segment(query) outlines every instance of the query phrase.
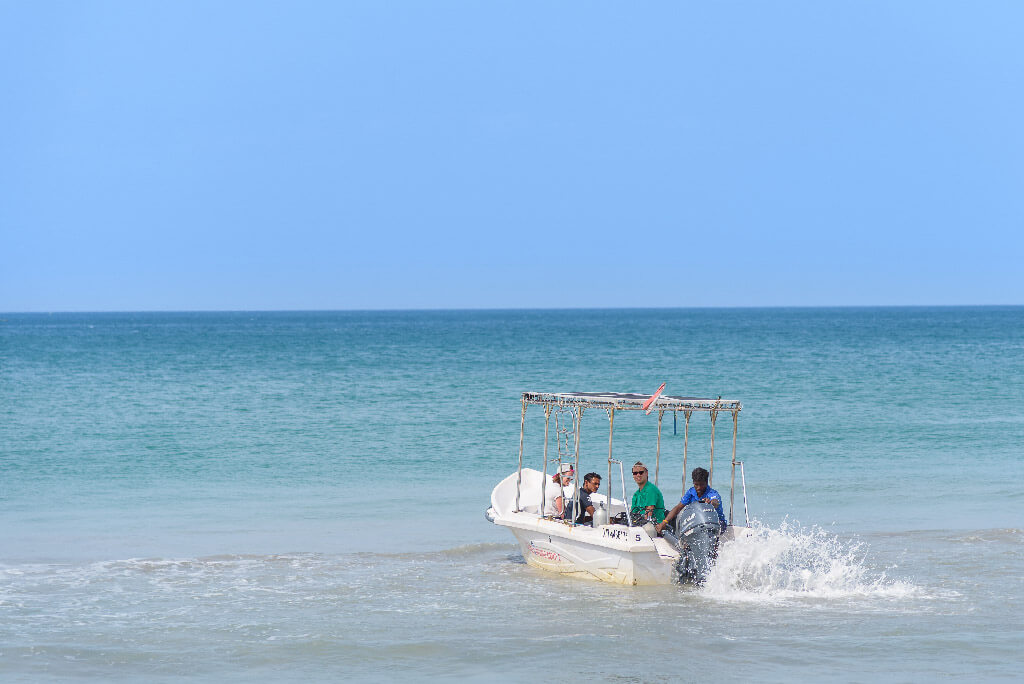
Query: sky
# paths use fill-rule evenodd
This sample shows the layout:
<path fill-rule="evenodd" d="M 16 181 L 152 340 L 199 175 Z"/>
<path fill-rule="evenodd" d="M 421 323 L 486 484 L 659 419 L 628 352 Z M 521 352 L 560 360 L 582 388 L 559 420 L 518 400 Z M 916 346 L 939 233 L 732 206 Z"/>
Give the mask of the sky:
<path fill-rule="evenodd" d="M 0 1 L 0 311 L 282 310 L 1024 304 L 1024 2 L 928 0 L 662 2 L 388 1 Z"/>

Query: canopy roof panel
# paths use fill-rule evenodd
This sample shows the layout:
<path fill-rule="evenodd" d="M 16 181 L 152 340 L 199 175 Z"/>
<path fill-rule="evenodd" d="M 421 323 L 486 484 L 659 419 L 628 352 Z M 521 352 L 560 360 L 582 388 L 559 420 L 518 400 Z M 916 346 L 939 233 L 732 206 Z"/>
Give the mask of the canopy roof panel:
<path fill-rule="evenodd" d="M 528 404 L 545 404 L 559 406 L 593 407 L 610 408 L 617 410 L 642 410 L 645 402 L 651 398 L 651 394 L 604 392 L 583 392 L 549 393 L 523 392 L 523 401 Z M 650 405 L 651 410 L 676 411 L 741 411 L 741 403 L 735 400 L 673 396 L 662 395 Z"/>

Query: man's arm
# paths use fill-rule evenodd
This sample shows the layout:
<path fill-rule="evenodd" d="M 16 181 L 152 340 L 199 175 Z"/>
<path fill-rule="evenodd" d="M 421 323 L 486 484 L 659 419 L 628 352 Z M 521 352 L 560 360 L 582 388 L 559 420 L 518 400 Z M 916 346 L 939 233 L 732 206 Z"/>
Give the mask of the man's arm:
<path fill-rule="evenodd" d="M 593 517 L 595 508 L 592 505 L 582 509 L 582 513 L 577 519 L 577 521 L 584 524 L 593 521 Z"/>
<path fill-rule="evenodd" d="M 666 515 L 665 519 L 660 523 L 656 527 L 657 532 L 660 534 L 671 520 L 673 520 L 679 512 L 683 507 L 683 503 L 679 503 L 669 512 Z"/>

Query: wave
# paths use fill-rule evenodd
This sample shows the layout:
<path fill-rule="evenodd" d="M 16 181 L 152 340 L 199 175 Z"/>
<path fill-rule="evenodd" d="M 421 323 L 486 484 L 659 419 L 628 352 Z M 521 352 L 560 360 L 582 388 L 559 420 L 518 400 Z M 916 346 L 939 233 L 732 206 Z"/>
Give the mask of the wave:
<path fill-rule="evenodd" d="M 1024 530 L 1012 528 L 1004 528 L 1002 529 L 972 530 L 950 535 L 952 540 L 965 543 L 997 543 L 1024 544 Z"/>
<path fill-rule="evenodd" d="M 500 543 L 478 543 L 431 551 L 383 552 L 360 552 L 336 554 L 301 552 L 266 554 L 222 554 L 189 558 L 144 557 L 90 561 L 83 563 L 26 563 L 16 564 L 0 563 L 0 576 L 11 579 L 37 577 L 101 577 L 160 574 L 201 574 L 235 572 L 272 572 L 276 570 L 337 571 L 354 567 L 371 567 L 383 561 L 441 562 L 458 559 L 462 561 L 488 557 L 498 553 L 509 555 L 517 553 L 519 548 L 514 544 Z"/>
<path fill-rule="evenodd" d="M 500 543 L 476 543 L 457 547 L 440 552 L 442 554 L 448 556 L 470 556 L 498 551 L 507 552 L 518 551 L 518 547 L 516 544 Z"/>
<path fill-rule="evenodd" d="M 358 558 L 410 559 L 423 560 L 453 558 L 461 558 L 486 555 L 498 552 L 505 552 L 510 553 L 518 551 L 518 545 L 506 543 L 475 543 L 440 550 L 428 551 L 384 552 L 359 552 L 351 555 Z"/>
<path fill-rule="evenodd" d="M 876 537 L 915 539 L 929 539 L 941 542 L 949 542 L 969 544 L 978 543 L 987 543 L 1024 544 L 1024 530 L 1016 528 L 991 528 L 987 529 L 941 530 L 919 530 L 884 532 L 875 532 L 870 535 Z"/>
<path fill-rule="evenodd" d="M 873 568 L 865 560 L 865 549 L 861 543 L 842 540 L 818 528 L 808 529 L 786 520 L 777 529 L 758 523 L 753 524 L 749 536 L 737 538 L 723 547 L 717 562 L 701 592 L 704 596 L 728 601 L 768 601 L 801 598 L 821 599 L 874 598 L 896 599 L 923 595 L 920 588 L 904 580 L 893 579 Z"/>

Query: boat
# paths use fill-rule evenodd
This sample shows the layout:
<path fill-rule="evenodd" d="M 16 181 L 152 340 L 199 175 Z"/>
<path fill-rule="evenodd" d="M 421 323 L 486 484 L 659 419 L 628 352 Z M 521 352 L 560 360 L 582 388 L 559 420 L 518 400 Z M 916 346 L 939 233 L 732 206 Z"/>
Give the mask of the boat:
<path fill-rule="evenodd" d="M 521 402 L 521 426 L 517 468 L 494 487 L 485 517 L 495 525 L 507 528 L 516 538 L 526 562 L 533 567 L 568 576 L 628 585 L 690 584 L 699 586 L 705 581 L 719 554 L 728 552 L 729 542 L 750 532 L 743 463 L 735 458 L 740 401 L 659 395 L 663 387 L 653 394 L 576 392 L 558 393 L 523 392 Z M 728 522 L 723 532 L 716 509 L 708 503 L 690 503 L 660 535 L 645 514 L 628 512 L 623 465 L 613 452 L 615 417 L 622 412 L 646 415 L 657 410 L 657 439 L 653 482 L 656 486 L 660 467 L 663 417 L 671 412 L 675 425 L 680 413 L 684 418 L 683 465 L 683 489 L 685 493 L 690 421 L 694 414 L 706 413 L 711 419 L 710 475 L 713 479 L 715 423 L 721 414 L 732 415 L 732 443 Z M 580 426 L 585 410 L 602 409 L 608 417 L 607 477 L 600 492 L 591 494 L 591 501 L 596 508 L 593 521 L 581 524 L 544 511 L 548 487 L 557 487 L 549 476 L 571 466 L 576 474 L 580 472 Z M 540 469 L 524 467 L 524 441 L 528 407 L 539 406 L 544 412 L 543 454 L 538 454 Z M 737 466 L 743 498 L 744 525 L 734 525 L 733 518 Z M 617 468 L 620 498 L 613 498 L 612 475 Z M 579 511 L 579 491 L 567 493 Z M 556 448 L 548 449 L 552 440 Z"/>

